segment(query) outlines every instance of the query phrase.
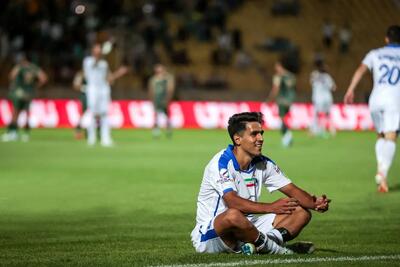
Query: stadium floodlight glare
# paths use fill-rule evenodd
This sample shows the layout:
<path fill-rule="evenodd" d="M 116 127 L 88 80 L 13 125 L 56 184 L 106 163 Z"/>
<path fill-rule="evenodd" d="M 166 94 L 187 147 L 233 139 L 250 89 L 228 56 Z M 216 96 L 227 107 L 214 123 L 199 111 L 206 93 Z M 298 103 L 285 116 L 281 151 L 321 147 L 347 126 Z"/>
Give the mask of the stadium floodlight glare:
<path fill-rule="evenodd" d="M 77 15 L 82 15 L 86 10 L 86 9 L 85 5 L 81 4 L 80 4 L 76 6 L 74 10 Z"/>

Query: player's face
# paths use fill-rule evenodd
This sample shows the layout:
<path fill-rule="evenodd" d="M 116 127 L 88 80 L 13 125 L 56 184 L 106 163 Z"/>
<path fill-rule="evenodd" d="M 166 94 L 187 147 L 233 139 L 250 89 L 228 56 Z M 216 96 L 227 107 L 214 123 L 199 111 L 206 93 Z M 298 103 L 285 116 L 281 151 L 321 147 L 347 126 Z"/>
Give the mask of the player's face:
<path fill-rule="evenodd" d="M 240 148 L 253 157 L 261 155 L 262 151 L 263 139 L 263 134 L 264 132 L 260 123 L 256 122 L 250 122 L 246 124 L 246 129 L 242 134 L 239 141 L 240 141 Z"/>
<path fill-rule="evenodd" d="M 281 74 L 283 72 L 283 68 L 281 64 L 278 62 L 276 63 L 275 64 L 275 71 L 277 74 Z"/>
<path fill-rule="evenodd" d="M 164 73 L 165 71 L 164 67 L 161 65 L 156 65 L 154 69 L 155 73 L 159 75 Z"/>
<path fill-rule="evenodd" d="M 92 51 L 92 55 L 97 58 L 100 58 L 101 56 L 101 46 L 99 44 L 95 44 L 97 45 L 94 45 Z"/>

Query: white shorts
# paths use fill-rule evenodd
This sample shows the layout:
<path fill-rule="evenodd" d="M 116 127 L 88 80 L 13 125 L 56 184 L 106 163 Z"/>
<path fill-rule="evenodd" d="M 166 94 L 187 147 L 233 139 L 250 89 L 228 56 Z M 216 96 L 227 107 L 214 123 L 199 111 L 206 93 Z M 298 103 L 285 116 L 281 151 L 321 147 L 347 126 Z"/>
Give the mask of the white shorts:
<path fill-rule="evenodd" d="M 371 115 L 376 131 L 379 133 L 396 132 L 400 130 L 400 111 L 394 110 L 377 109 L 375 110 L 371 110 Z"/>
<path fill-rule="evenodd" d="M 321 113 L 319 112 L 325 113 L 329 113 L 331 109 L 332 105 L 332 101 L 328 99 L 323 100 L 325 101 L 317 101 L 313 103 L 314 107 L 314 111 L 317 113 Z"/>
<path fill-rule="evenodd" d="M 215 217 L 208 224 L 200 225 L 196 225 L 191 234 L 191 239 L 196 252 L 203 253 L 238 253 L 229 247 L 223 242 L 221 238 L 217 236 L 213 226 Z M 261 216 L 252 218 L 251 221 L 257 229 L 261 232 L 265 234 L 273 229 L 273 223 L 275 219 L 276 214 L 266 214 Z M 239 248 L 243 242 L 238 241 L 237 247 Z"/>
<path fill-rule="evenodd" d="M 107 114 L 108 112 L 109 105 L 111 101 L 110 93 L 108 92 L 87 92 L 87 106 L 90 111 L 94 114 L 97 115 L 103 114 Z"/>

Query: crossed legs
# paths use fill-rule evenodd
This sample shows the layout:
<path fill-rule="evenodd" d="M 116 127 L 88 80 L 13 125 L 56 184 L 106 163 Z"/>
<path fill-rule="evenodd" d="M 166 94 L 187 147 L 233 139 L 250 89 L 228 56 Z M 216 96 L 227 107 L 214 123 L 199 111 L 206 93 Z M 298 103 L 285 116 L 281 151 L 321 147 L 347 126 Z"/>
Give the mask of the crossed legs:
<path fill-rule="evenodd" d="M 268 235 L 268 233 L 260 233 L 258 229 L 250 222 L 242 212 L 236 209 L 228 209 L 228 210 L 217 216 L 214 222 L 214 228 L 216 232 L 226 245 L 235 251 L 237 248 L 238 241 L 246 243 L 252 243 L 257 247 L 261 249 L 266 244 L 257 244 L 260 238 L 260 235 L 265 235 L 267 240 L 276 244 L 269 244 L 273 247 L 266 248 L 269 250 L 273 249 L 274 250 L 279 249 L 279 242 L 274 242 Z M 308 210 L 298 207 L 289 215 L 276 215 L 273 225 L 275 229 L 284 229 L 288 232 L 285 237 L 280 236 L 279 239 L 284 242 L 295 238 L 308 223 L 311 218 L 311 214 Z M 265 251 L 270 253 L 272 251 Z"/>

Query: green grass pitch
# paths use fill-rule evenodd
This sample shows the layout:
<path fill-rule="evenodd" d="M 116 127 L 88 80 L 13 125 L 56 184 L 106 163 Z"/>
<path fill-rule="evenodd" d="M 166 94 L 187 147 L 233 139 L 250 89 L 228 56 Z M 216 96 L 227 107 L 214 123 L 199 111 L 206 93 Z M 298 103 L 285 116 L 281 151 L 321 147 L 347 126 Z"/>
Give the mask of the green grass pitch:
<path fill-rule="evenodd" d="M 177 130 L 171 140 L 164 138 L 153 140 L 149 130 L 114 130 L 113 135 L 117 145 L 113 148 L 87 147 L 85 142 L 74 140 L 72 130 L 41 130 L 33 130 L 30 142 L 0 143 L 0 266 L 129 266 L 207 264 L 272 259 L 388 255 L 400 255 L 400 155 L 396 157 L 390 172 L 390 191 L 387 195 L 378 194 L 374 185 L 375 164 L 374 147 L 376 135 L 372 132 L 339 132 L 335 138 L 327 139 L 310 138 L 306 132 L 294 132 L 294 146 L 289 149 L 281 149 L 279 133 L 267 131 L 265 135 L 264 154 L 272 158 L 295 183 L 310 192 L 317 194 L 326 193 L 332 200 L 330 212 L 323 214 L 315 213 L 311 222 L 297 239 L 315 242 L 317 249 L 313 255 L 284 257 L 264 255 L 247 256 L 239 255 L 203 255 L 195 253 L 190 241 L 190 234 L 195 222 L 196 199 L 204 167 L 213 155 L 229 143 L 228 134 L 222 130 Z M 352 261 L 306 264 L 296 263 L 289 266 L 382 266 L 399 265 L 399 260 Z M 280 197 L 279 193 L 269 194 L 265 189 L 263 200 L 272 201 Z"/>

